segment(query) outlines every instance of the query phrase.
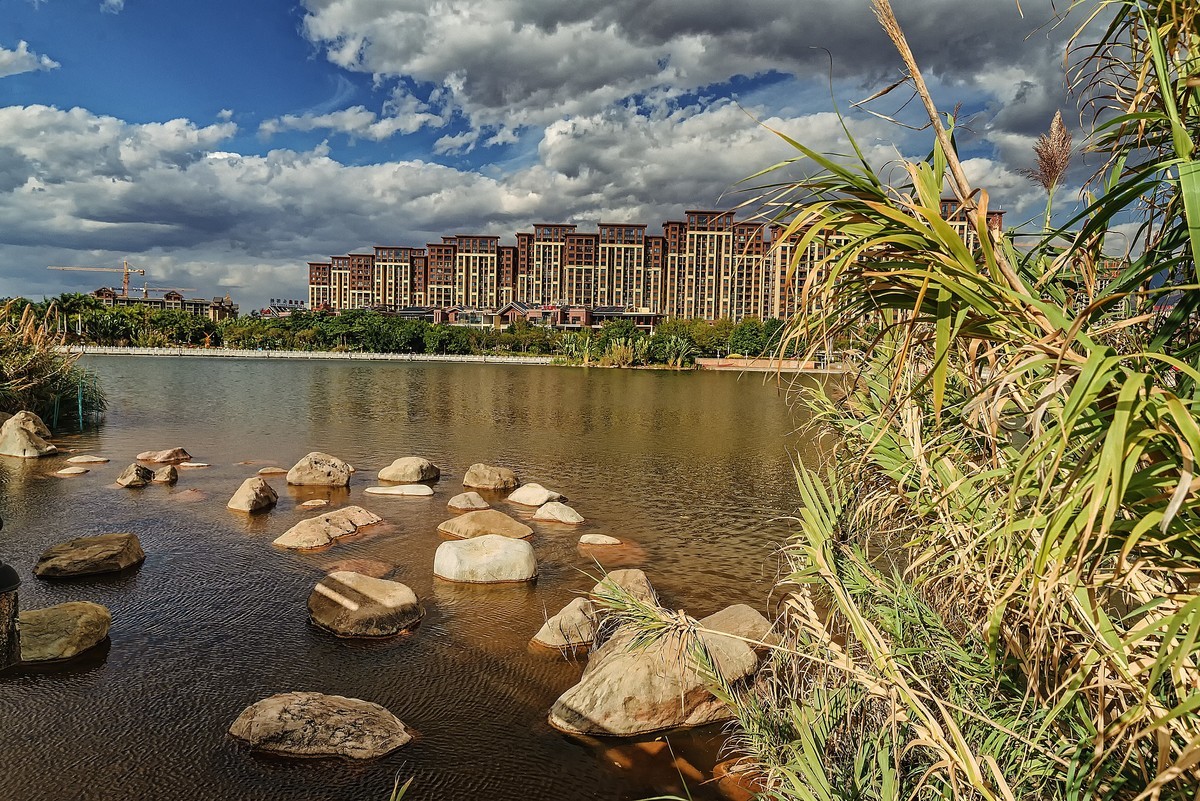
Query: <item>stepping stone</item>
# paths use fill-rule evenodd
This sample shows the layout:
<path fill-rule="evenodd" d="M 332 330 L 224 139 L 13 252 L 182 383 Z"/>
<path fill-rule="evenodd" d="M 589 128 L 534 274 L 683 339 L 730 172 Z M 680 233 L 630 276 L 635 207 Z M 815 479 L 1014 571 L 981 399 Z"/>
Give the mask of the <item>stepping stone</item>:
<path fill-rule="evenodd" d="M 69 457 L 66 461 L 71 464 L 97 464 L 106 463 L 110 461 L 108 458 L 90 455 L 78 455 L 80 456 Z"/>
<path fill-rule="evenodd" d="M 69 468 L 64 468 L 57 471 L 57 475 L 64 476 L 77 476 L 90 472 L 88 469 L 79 467 L 67 467 Z"/>
<path fill-rule="evenodd" d="M 300 507 L 307 509 L 320 508 L 329 505 L 329 501 L 325 499 L 313 499 L 299 504 Z"/>
<path fill-rule="evenodd" d="M 155 463 L 166 463 L 187 461 L 191 459 L 190 454 L 182 448 L 173 448 L 165 450 L 141 452 L 137 455 L 136 460 Z"/>
<path fill-rule="evenodd" d="M 381 518 L 358 506 L 350 506 L 299 522 L 274 541 L 275 545 L 292 549 L 305 550 L 323 547 L 330 544 L 335 540 L 356 533 L 359 528 L 382 522 Z"/>
<path fill-rule="evenodd" d="M 419 457 L 403 457 L 396 460 L 390 465 L 379 471 L 378 476 L 379 480 L 402 483 L 410 483 L 435 480 L 440 477 L 440 469 L 429 460 Z"/>
<path fill-rule="evenodd" d="M 470 488 L 496 490 L 510 490 L 517 487 L 518 479 L 511 469 L 478 463 L 472 465 L 464 475 L 463 486 Z"/>
<path fill-rule="evenodd" d="M 110 611 L 102 605 L 90 602 L 68 602 L 46 608 L 23 611 L 19 614 L 21 658 L 25 662 L 57 661 L 71 658 L 101 643 L 108 635 L 112 619 Z"/>
<path fill-rule="evenodd" d="M 155 479 L 155 472 L 141 465 L 135 463 L 128 466 L 117 478 L 116 483 L 120 486 L 128 488 L 138 488 L 145 487 Z"/>
<path fill-rule="evenodd" d="M 469 491 L 455 496 L 448 502 L 447 506 L 452 509 L 463 511 L 481 510 L 490 508 L 490 506 L 477 492 Z"/>
<path fill-rule="evenodd" d="M 308 600 L 308 609 L 313 623 L 341 637 L 388 637 L 415 628 L 423 616 L 424 612 L 415 593 L 407 586 L 401 583 L 372 577 L 348 570 L 341 570 L 329 574 L 316 584 Z"/>
<path fill-rule="evenodd" d="M 406 485 L 369 487 L 364 490 L 366 494 L 393 496 L 408 496 L 413 497 L 428 496 L 432 496 L 434 493 L 433 489 L 423 484 L 404 484 Z"/>
<path fill-rule="evenodd" d="M 288 473 L 288 469 L 280 467 L 270 466 L 272 467 L 263 467 L 257 471 L 258 475 L 266 476 L 267 475 L 283 475 Z"/>
<path fill-rule="evenodd" d="M 294 757 L 339 757 L 349 759 L 372 759 L 386 755 L 409 743 L 413 737 L 397 717 L 380 705 L 362 700 L 312 692 L 293 692 L 276 695 L 253 704 L 242 712 L 228 730 L 232 736 L 247 743 L 253 750 Z"/>
<path fill-rule="evenodd" d="M 572 508 L 564 504 L 555 501 L 551 501 L 541 506 L 533 516 L 532 520 L 573 524 L 581 524 L 586 520 Z"/>
<path fill-rule="evenodd" d="M 112 533 L 102 535 L 78 538 L 50 547 L 39 559 L 34 570 L 35 575 L 45 578 L 68 577 L 117 572 L 144 562 L 145 554 L 137 537 L 129 533 Z"/>
<path fill-rule="evenodd" d="M 439 532 L 462 539 L 467 539 L 487 535 L 499 535 L 511 538 L 524 539 L 533 535 L 533 529 L 508 515 L 493 509 L 473 511 L 443 522 L 438 527 Z"/>
<path fill-rule="evenodd" d="M 585 534 L 580 537 L 579 543 L 583 545 L 610 546 L 621 545 L 622 541 L 620 539 L 606 535 L 598 534 Z"/>
<path fill-rule="evenodd" d="M 521 486 L 511 493 L 507 499 L 511 502 L 527 506 L 540 507 L 549 502 L 567 500 L 564 496 L 559 493 L 549 490 L 537 483 L 532 483 Z"/>
<path fill-rule="evenodd" d="M 434 566 L 434 576 L 450 581 L 464 583 L 517 583 L 535 580 L 537 573 L 537 564 L 532 545 L 525 541 L 496 535 L 483 535 L 472 539 L 442 542 L 435 553 Z"/>
<path fill-rule="evenodd" d="M 177 467 L 181 469 L 205 468 L 210 467 L 209 463 L 189 461 L 177 464 Z"/>

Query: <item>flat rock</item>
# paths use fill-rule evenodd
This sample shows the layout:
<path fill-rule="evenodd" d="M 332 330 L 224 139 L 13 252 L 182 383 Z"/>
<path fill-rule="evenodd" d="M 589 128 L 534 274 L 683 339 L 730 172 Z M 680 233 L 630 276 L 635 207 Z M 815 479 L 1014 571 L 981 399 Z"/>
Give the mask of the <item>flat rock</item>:
<path fill-rule="evenodd" d="M 660 604 L 656 593 L 644 571 L 635 568 L 612 570 L 599 582 L 594 586 L 590 593 L 591 597 L 595 599 L 600 599 L 613 593 L 615 587 L 620 587 L 627 593 L 638 600 L 656 606 Z"/>
<path fill-rule="evenodd" d="M 354 534 L 360 528 L 381 522 L 381 518 L 359 506 L 349 506 L 301 521 L 275 540 L 274 544 L 282 547 L 301 550 L 324 547 L 339 538 Z"/>
<path fill-rule="evenodd" d="M 276 475 L 287 474 L 288 470 L 287 468 L 271 466 L 261 468 L 257 471 L 258 475 L 264 476 L 269 475 Z"/>
<path fill-rule="evenodd" d="M 75 467 L 69 467 L 58 470 L 56 474 L 62 476 L 76 476 L 85 474 L 90 472 L 87 468 Z"/>
<path fill-rule="evenodd" d="M 403 496 L 416 497 L 431 496 L 435 493 L 432 488 L 423 484 L 406 484 L 408 485 L 368 487 L 363 491 L 368 494 L 391 496 Z"/>
<path fill-rule="evenodd" d="M 532 519 L 536 521 L 555 522 L 570 524 L 581 524 L 586 520 L 571 507 L 556 501 L 551 501 L 538 508 Z"/>
<path fill-rule="evenodd" d="M 308 600 L 308 609 L 313 623 L 341 637 L 382 637 L 393 636 L 417 626 L 424 614 L 416 594 L 404 584 L 345 570 L 331 573 L 317 583 Z"/>
<path fill-rule="evenodd" d="M 593 602 L 589 598 L 580 597 L 574 599 L 557 614 L 548 619 L 531 640 L 536 644 L 551 648 L 574 648 L 591 644 L 595 637 L 597 621 L 597 611 Z"/>
<path fill-rule="evenodd" d="M 532 545 L 525 541 L 497 535 L 485 535 L 466 540 L 442 542 L 435 553 L 434 576 L 450 581 L 466 583 L 503 583 L 526 582 L 535 579 L 537 574 L 537 565 Z"/>
<path fill-rule="evenodd" d="M 472 511 L 443 522 L 438 527 L 438 531 L 461 539 L 468 539 L 488 535 L 498 535 L 511 538 L 522 539 L 532 536 L 533 532 L 532 528 L 505 514 L 493 509 Z"/>
<path fill-rule="evenodd" d="M 57 447 L 47 442 L 43 438 L 24 427 L 18 416 L 12 416 L 0 426 L 0 455 L 21 458 L 37 458 L 57 453 Z"/>
<path fill-rule="evenodd" d="M 153 472 L 152 483 L 157 483 L 170 485 L 174 485 L 178 480 L 178 471 L 174 465 L 168 465 Z"/>
<path fill-rule="evenodd" d="M 440 477 L 440 469 L 430 461 L 420 457 L 411 456 L 396 459 L 392 464 L 379 471 L 378 480 L 402 483 L 409 483 L 436 480 Z"/>
<path fill-rule="evenodd" d="M 116 479 L 116 483 L 120 486 L 128 488 L 138 488 L 145 487 L 153 481 L 155 475 L 154 471 L 141 465 L 135 463 L 128 466 Z"/>
<path fill-rule="evenodd" d="M 521 486 L 512 492 L 507 499 L 511 502 L 527 506 L 540 507 L 549 502 L 566 500 L 565 495 L 549 490 L 537 483 L 530 483 Z"/>
<path fill-rule="evenodd" d="M 37 437 L 44 439 L 50 439 L 52 434 L 49 428 L 39 416 L 31 411 L 23 410 L 16 413 L 6 420 L 5 423 L 12 422 L 13 425 L 21 427 Z"/>
<path fill-rule="evenodd" d="M 115 572 L 140 564 L 146 557 L 137 537 L 130 533 L 112 533 L 74 539 L 51 547 L 39 559 L 34 569 L 35 575 L 45 578 L 68 577 Z"/>
<path fill-rule="evenodd" d="M 36 662 L 69 659 L 101 643 L 108 635 L 112 619 L 111 614 L 105 606 L 91 602 L 75 601 L 40 609 L 25 610 L 19 614 L 21 659 L 26 662 Z"/>
<path fill-rule="evenodd" d="M 326 499 L 312 499 L 299 504 L 300 508 L 310 509 L 315 508 L 321 508 L 329 505 L 329 501 Z"/>
<path fill-rule="evenodd" d="M 97 464 L 106 463 L 111 461 L 107 458 L 91 455 L 81 455 L 68 458 L 66 461 L 71 464 Z"/>
<path fill-rule="evenodd" d="M 207 468 L 211 466 L 209 463 L 190 461 L 182 462 L 176 465 L 179 469 L 192 469 Z"/>
<path fill-rule="evenodd" d="M 634 648 L 634 631 L 624 628 L 593 651 L 579 683 L 562 694 L 553 705 L 549 717 L 550 724 L 563 731 L 582 734 L 630 736 L 669 729 L 704 725 L 731 718 L 732 711 L 711 693 L 695 662 L 690 642 L 683 635 L 671 633 L 639 648 Z M 700 634 L 721 675 L 731 683 L 746 678 L 757 668 L 758 657 L 748 645 L 728 638 Z"/>
<path fill-rule="evenodd" d="M 349 464 L 339 458 L 320 452 L 312 452 L 297 462 L 287 473 L 287 482 L 293 485 L 348 486 L 353 470 Z"/>
<path fill-rule="evenodd" d="M 507 468 L 492 466 L 480 463 L 476 463 L 469 468 L 463 478 L 463 486 L 476 489 L 499 490 L 508 490 L 515 489 L 518 484 L 518 480 L 514 472 Z"/>
<path fill-rule="evenodd" d="M 268 484 L 266 480 L 258 476 L 245 479 L 227 503 L 227 508 L 252 514 L 270 509 L 276 505 L 278 498 L 276 491 Z"/>
<path fill-rule="evenodd" d="M 189 453 L 182 448 L 172 448 L 167 450 L 141 452 L 137 455 L 136 460 L 141 461 L 155 463 L 167 463 L 188 461 L 192 458 Z"/>
<path fill-rule="evenodd" d="M 254 750 L 295 757 L 340 757 L 350 759 L 370 759 L 386 755 L 408 743 L 412 738 L 401 721 L 380 705 L 362 700 L 311 692 L 293 692 L 276 695 L 253 704 L 243 711 L 228 730 L 232 736 L 247 743 Z"/>
<path fill-rule="evenodd" d="M 599 534 L 585 534 L 580 537 L 579 543 L 583 545 L 604 546 L 613 546 L 622 544 L 621 540 L 611 536 Z"/>
<path fill-rule="evenodd" d="M 455 496 L 446 504 L 450 509 L 469 511 L 487 509 L 491 506 L 477 493 L 473 491 L 468 491 Z"/>

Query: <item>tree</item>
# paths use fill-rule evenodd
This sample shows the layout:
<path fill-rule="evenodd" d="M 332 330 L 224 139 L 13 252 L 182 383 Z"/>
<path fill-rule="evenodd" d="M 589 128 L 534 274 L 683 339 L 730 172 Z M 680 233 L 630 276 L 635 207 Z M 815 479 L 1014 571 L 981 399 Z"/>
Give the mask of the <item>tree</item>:
<path fill-rule="evenodd" d="M 763 351 L 765 340 L 763 324 L 757 318 L 749 317 L 744 319 L 733 328 L 728 341 L 728 346 L 731 354 L 735 353 L 751 357 L 760 355 Z"/>

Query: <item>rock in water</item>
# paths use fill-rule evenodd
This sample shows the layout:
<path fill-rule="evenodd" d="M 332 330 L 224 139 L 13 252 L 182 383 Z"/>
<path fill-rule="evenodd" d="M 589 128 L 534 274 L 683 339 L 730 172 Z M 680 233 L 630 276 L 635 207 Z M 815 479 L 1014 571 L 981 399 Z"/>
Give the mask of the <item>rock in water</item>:
<path fill-rule="evenodd" d="M 579 543 L 582 545 L 605 546 L 613 546 L 623 544 L 620 539 L 606 535 L 598 534 L 585 534 L 580 537 Z"/>
<path fill-rule="evenodd" d="M 659 606 L 659 601 L 656 593 L 644 571 L 636 569 L 622 569 L 611 571 L 599 582 L 593 588 L 590 594 L 595 600 L 613 594 L 615 587 L 619 587 L 636 599 L 648 604 Z"/>
<path fill-rule="evenodd" d="M 0 426 L 0 455 L 21 458 L 36 458 L 57 453 L 57 448 L 26 428 L 18 416 L 13 416 Z"/>
<path fill-rule="evenodd" d="M 527 506 L 539 507 L 549 502 L 566 500 L 565 496 L 550 490 L 537 483 L 524 484 L 508 496 L 508 501 Z"/>
<path fill-rule="evenodd" d="M 261 477 L 255 476 L 245 480 L 227 503 L 227 508 L 252 514 L 261 511 L 268 510 L 276 505 L 278 498 L 276 491 Z"/>
<path fill-rule="evenodd" d="M 472 465 L 464 476 L 463 485 L 470 488 L 494 490 L 508 490 L 516 488 L 518 483 L 517 477 L 510 469 L 477 463 Z"/>
<path fill-rule="evenodd" d="M 397 459 L 390 465 L 379 471 L 378 476 L 379 480 L 400 483 L 411 483 L 434 480 L 440 478 L 440 469 L 429 460 L 419 457 L 403 457 Z"/>
<path fill-rule="evenodd" d="M 428 486 L 421 484 L 408 484 L 404 485 L 392 486 L 369 487 L 364 490 L 365 493 L 374 495 L 420 497 L 432 496 L 434 494 L 433 489 Z"/>
<path fill-rule="evenodd" d="M 153 472 L 152 482 L 170 485 L 174 485 L 178 480 L 178 471 L 174 465 L 168 465 Z"/>
<path fill-rule="evenodd" d="M 39 416 L 30 411 L 19 411 L 8 420 L 14 421 L 14 425 L 18 425 L 37 437 L 45 439 L 51 438 L 52 434 L 50 430 Z"/>
<path fill-rule="evenodd" d="M 723 632 L 727 634 L 750 639 L 756 641 L 750 646 L 760 650 L 780 642 L 779 637 L 773 633 L 771 622 L 755 609 L 745 604 L 735 604 L 700 620 L 701 624 L 707 628 Z"/>
<path fill-rule="evenodd" d="M 113 533 L 74 539 L 52 547 L 42 554 L 34 569 L 35 575 L 45 578 L 68 577 L 115 572 L 120 571 L 141 563 L 146 558 L 137 536 L 129 533 Z"/>
<path fill-rule="evenodd" d="M 316 585 L 308 600 L 308 609 L 313 623 L 341 637 L 383 637 L 392 636 L 417 626 L 424 613 L 415 593 L 406 585 L 349 571 L 338 571 L 329 574 Z"/>
<path fill-rule="evenodd" d="M 137 455 L 136 460 L 141 461 L 155 463 L 167 463 L 187 461 L 191 459 L 190 454 L 182 448 L 173 448 L 165 450 L 141 452 Z"/>
<path fill-rule="evenodd" d="M 438 531 L 462 539 L 467 539 L 487 535 L 498 535 L 511 538 L 522 539 L 532 536 L 533 531 L 530 527 L 503 513 L 493 509 L 487 509 L 467 513 L 443 522 L 438 527 Z"/>
<path fill-rule="evenodd" d="M 134 463 L 125 469 L 116 480 L 117 484 L 123 487 L 130 488 L 138 488 L 145 487 L 154 480 L 155 472 L 141 465 Z"/>
<path fill-rule="evenodd" d="M 556 615 L 548 619 L 532 640 L 536 644 L 551 648 L 573 648 L 592 644 L 595 637 L 597 618 L 597 611 L 592 601 L 587 598 L 580 597 L 573 600 Z"/>
<path fill-rule="evenodd" d="M 554 522 L 569 524 L 581 524 L 586 520 L 571 507 L 555 501 L 551 501 L 541 506 L 534 515 L 532 519 L 537 521 Z"/>
<path fill-rule="evenodd" d="M 50 607 L 23 611 L 19 615 L 22 661 L 34 662 L 69 659 L 99 644 L 107 637 L 111 623 L 111 614 L 107 608 L 99 604 L 88 602 L 69 602 Z"/>
<path fill-rule="evenodd" d="M 312 452 L 301 459 L 287 472 L 287 482 L 292 485 L 349 486 L 352 469 L 349 464 L 340 459 L 321 452 Z"/>
<path fill-rule="evenodd" d="M 70 477 L 71 476 L 76 476 L 85 474 L 89 472 L 88 468 L 74 467 L 69 467 L 58 470 L 56 473 L 57 475 Z"/>
<path fill-rule="evenodd" d="M 473 539 L 443 542 L 435 552 L 434 569 L 435 576 L 450 581 L 466 583 L 509 583 L 530 581 L 536 578 L 537 572 L 536 560 L 532 546 L 526 541 L 495 535 L 484 535 Z"/>
<path fill-rule="evenodd" d="M 247 743 L 255 750 L 288 756 L 307 757 L 339 757 L 351 759 L 371 759 L 391 753 L 413 739 L 401 721 L 380 705 L 361 700 L 312 692 L 292 692 L 276 695 L 253 704 L 242 712 L 228 730 L 232 736 Z"/>
<path fill-rule="evenodd" d="M 669 634 L 641 648 L 633 649 L 633 631 L 622 629 L 592 653 L 580 682 L 568 690 L 554 703 L 549 716 L 549 724 L 563 731 L 582 734 L 631 736 L 669 729 L 704 725 L 733 717 L 729 708 L 709 691 L 706 681 L 696 667 L 695 658 L 683 635 Z M 729 638 L 700 634 L 715 664 L 727 681 L 736 682 L 750 675 L 758 665 L 757 655 L 748 645 Z"/>
<path fill-rule="evenodd" d="M 286 468 L 271 466 L 261 468 L 256 472 L 261 476 L 274 475 L 284 475 L 290 472 Z"/>
<path fill-rule="evenodd" d="M 310 509 L 317 508 L 321 508 L 329 505 L 329 501 L 326 499 L 312 499 L 299 504 L 300 508 Z"/>
<path fill-rule="evenodd" d="M 487 509 L 491 507 L 477 492 L 469 491 L 454 496 L 447 504 L 448 507 L 455 510 L 466 511 Z"/>
<path fill-rule="evenodd" d="M 359 528 L 381 522 L 381 518 L 358 506 L 350 506 L 299 522 L 274 541 L 274 545 L 299 550 L 318 548 L 328 545 L 336 539 L 354 534 Z"/>
<path fill-rule="evenodd" d="M 67 462 L 71 464 L 97 464 L 106 463 L 110 461 L 109 459 L 92 455 L 79 455 L 68 458 Z"/>

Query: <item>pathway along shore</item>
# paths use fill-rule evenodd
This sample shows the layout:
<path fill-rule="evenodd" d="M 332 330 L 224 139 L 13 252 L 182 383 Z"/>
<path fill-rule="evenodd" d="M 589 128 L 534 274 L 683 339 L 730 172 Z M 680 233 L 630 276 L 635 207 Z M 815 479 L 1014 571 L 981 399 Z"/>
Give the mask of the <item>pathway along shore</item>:
<path fill-rule="evenodd" d="M 71 345 L 58 348 L 63 352 L 96 355 L 273 359 L 376 361 L 476 363 L 531 365 L 556 365 L 555 358 L 550 356 L 524 355 L 457 355 L 273 350 L 175 347 L 161 348 Z M 824 368 L 796 360 L 761 359 L 698 358 L 696 368 L 704 371 L 773 372 L 825 374 L 837 374 L 844 371 L 838 367 Z M 653 366 L 645 369 L 671 369 L 664 367 Z"/>

